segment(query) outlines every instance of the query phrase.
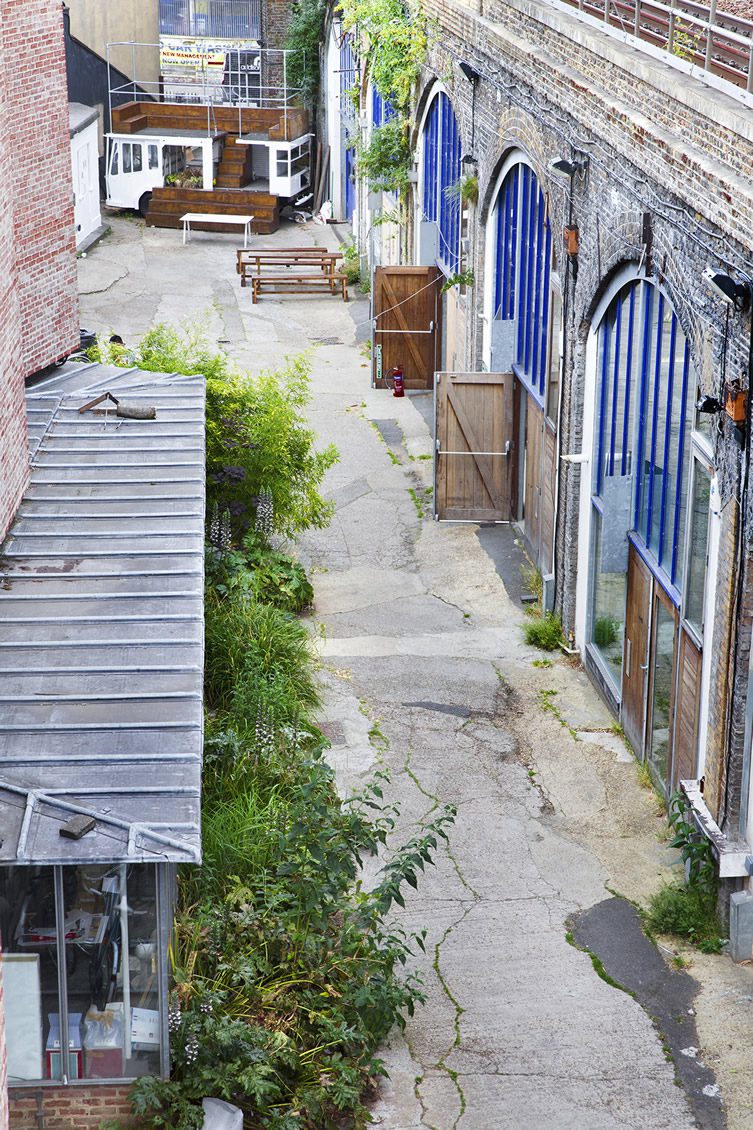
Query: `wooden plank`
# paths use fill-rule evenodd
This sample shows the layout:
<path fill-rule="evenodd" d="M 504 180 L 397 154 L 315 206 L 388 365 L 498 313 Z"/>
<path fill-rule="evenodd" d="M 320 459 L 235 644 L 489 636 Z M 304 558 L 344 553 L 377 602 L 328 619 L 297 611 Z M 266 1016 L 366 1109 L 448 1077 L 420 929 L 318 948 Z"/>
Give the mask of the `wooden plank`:
<path fill-rule="evenodd" d="M 456 386 L 448 383 L 446 394 L 448 403 L 452 408 L 465 441 L 468 445 L 468 451 L 478 453 L 467 458 L 472 459 L 479 472 L 494 509 L 501 509 L 501 497 L 496 488 L 494 481 L 494 470 L 491 456 L 479 454 L 484 450 L 484 442 L 487 437 L 476 433 L 474 423 L 466 412 Z"/>
<path fill-rule="evenodd" d="M 386 376 L 395 365 L 403 369 L 405 385 L 408 389 L 432 388 L 441 320 L 441 306 L 438 301 L 438 287 L 441 276 L 437 267 L 427 267 L 377 267 L 374 276 L 373 315 L 376 321 L 374 341 L 380 352 L 382 378 L 377 378 L 377 349 L 373 353 L 373 381 L 379 387 L 387 387 Z M 427 332 L 432 322 L 434 331 Z"/>
<path fill-rule="evenodd" d="M 389 278 L 386 274 L 382 276 L 383 294 L 392 307 L 390 311 L 395 317 L 399 329 L 403 331 L 408 348 L 412 355 L 417 368 L 421 371 L 424 367 L 424 359 L 418 350 L 413 336 L 409 330 L 420 327 L 409 326 L 402 302 L 396 295 L 390 282 Z"/>
<path fill-rule="evenodd" d="M 645 706 L 646 674 L 648 662 L 650 607 L 652 581 L 650 573 L 631 544 L 628 561 L 626 614 L 622 688 L 622 715 L 621 720 L 626 736 L 638 758 L 642 758 L 645 744 L 646 714 Z"/>

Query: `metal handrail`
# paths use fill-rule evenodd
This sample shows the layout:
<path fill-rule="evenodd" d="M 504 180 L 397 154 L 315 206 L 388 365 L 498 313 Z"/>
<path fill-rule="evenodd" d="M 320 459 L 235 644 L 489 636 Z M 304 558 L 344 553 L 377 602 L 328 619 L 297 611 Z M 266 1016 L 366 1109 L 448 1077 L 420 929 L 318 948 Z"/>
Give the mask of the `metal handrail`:
<path fill-rule="evenodd" d="M 560 0 L 564 3 L 639 40 L 650 43 L 749 93 L 753 92 L 753 22 L 718 10 L 717 0 L 704 4 L 693 0 L 665 3 L 660 0 Z"/>
<path fill-rule="evenodd" d="M 220 106 L 237 108 L 240 135 L 243 109 L 254 107 L 281 111 L 284 119 L 284 133 L 287 138 L 288 112 L 303 101 L 303 87 L 288 85 L 289 57 L 299 52 L 289 50 L 262 48 L 249 44 L 248 48 L 235 48 L 225 53 L 230 62 L 229 74 L 232 80 L 221 84 L 209 81 L 207 68 L 203 68 L 203 80 L 197 81 L 181 80 L 180 76 L 170 76 L 168 82 L 173 96 L 165 95 L 165 79 L 138 79 L 137 55 L 141 49 L 150 49 L 159 54 L 160 44 L 130 41 L 108 42 L 106 56 L 108 71 L 108 110 L 112 122 L 113 98 L 146 99 L 168 105 L 204 105 L 207 110 L 207 135 L 213 132 L 212 121 L 215 109 Z M 241 76 L 241 56 L 248 54 L 259 55 L 258 83 L 250 94 L 236 76 Z M 123 67 L 117 67 L 111 54 L 125 48 L 129 49 L 131 58 L 131 76 L 124 83 L 113 82 L 112 71 L 123 73 Z M 272 79 L 276 73 L 282 81 L 262 81 L 262 77 Z"/>

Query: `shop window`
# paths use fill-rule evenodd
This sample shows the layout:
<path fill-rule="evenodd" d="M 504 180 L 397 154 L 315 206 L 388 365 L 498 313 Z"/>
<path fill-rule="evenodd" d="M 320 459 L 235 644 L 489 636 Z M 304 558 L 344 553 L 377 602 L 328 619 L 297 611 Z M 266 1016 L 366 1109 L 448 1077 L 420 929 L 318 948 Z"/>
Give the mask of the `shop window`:
<path fill-rule="evenodd" d="M 603 532 L 603 517 L 600 511 L 594 507 L 592 519 L 592 609 L 591 640 L 602 661 L 604 668 L 617 693 L 620 685 L 623 657 L 626 593 L 626 573 L 621 561 L 615 563 L 609 556 L 604 543 Z"/>
<path fill-rule="evenodd" d="M 0 869 L 0 928 L 4 945 L 3 964 L 9 1056 L 9 1082 L 24 1083 L 36 1080 L 117 1079 L 161 1072 L 160 980 L 162 975 L 160 955 L 164 942 L 159 926 L 156 867 L 145 865 L 90 865 L 58 867 L 4 867 Z M 67 1046 L 60 1033 L 67 1024 Z"/>

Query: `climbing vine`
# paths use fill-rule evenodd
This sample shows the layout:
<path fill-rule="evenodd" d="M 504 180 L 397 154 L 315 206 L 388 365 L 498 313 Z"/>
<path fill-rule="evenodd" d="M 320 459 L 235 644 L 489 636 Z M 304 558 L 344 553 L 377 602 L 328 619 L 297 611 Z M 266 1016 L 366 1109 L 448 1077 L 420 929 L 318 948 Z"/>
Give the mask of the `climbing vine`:
<path fill-rule="evenodd" d="M 287 64 L 287 79 L 291 86 L 300 90 L 303 102 L 309 104 L 314 101 L 318 92 L 320 80 L 320 70 L 319 49 L 322 36 L 326 4 L 325 0 L 296 0 L 292 7 L 290 21 L 286 35 L 285 45 L 286 49 L 293 52 Z"/>
<path fill-rule="evenodd" d="M 413 89 L 425 59 L 428 47 L 428 23 L 415 0 L 356 0 L 341 0 L 340 8 L 344 32 L 353 31 L 357 38 L 359 55 L 367 69 L 373 84 L 382 98 L 387 99 L 400 116 L 407 115 Z"/>

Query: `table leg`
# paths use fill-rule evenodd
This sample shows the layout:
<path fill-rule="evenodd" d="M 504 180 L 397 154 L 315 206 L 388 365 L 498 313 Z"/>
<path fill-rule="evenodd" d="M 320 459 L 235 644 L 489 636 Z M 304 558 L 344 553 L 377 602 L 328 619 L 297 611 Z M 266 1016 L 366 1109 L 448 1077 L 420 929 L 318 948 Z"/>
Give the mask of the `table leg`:
<path fill-rule="evenodd" d="M 184 247 L 186 243 L 186 237 L 187 233 L 190 229 L 188 221 L 183 220 L 183 238 L 182 240 Z"/>

